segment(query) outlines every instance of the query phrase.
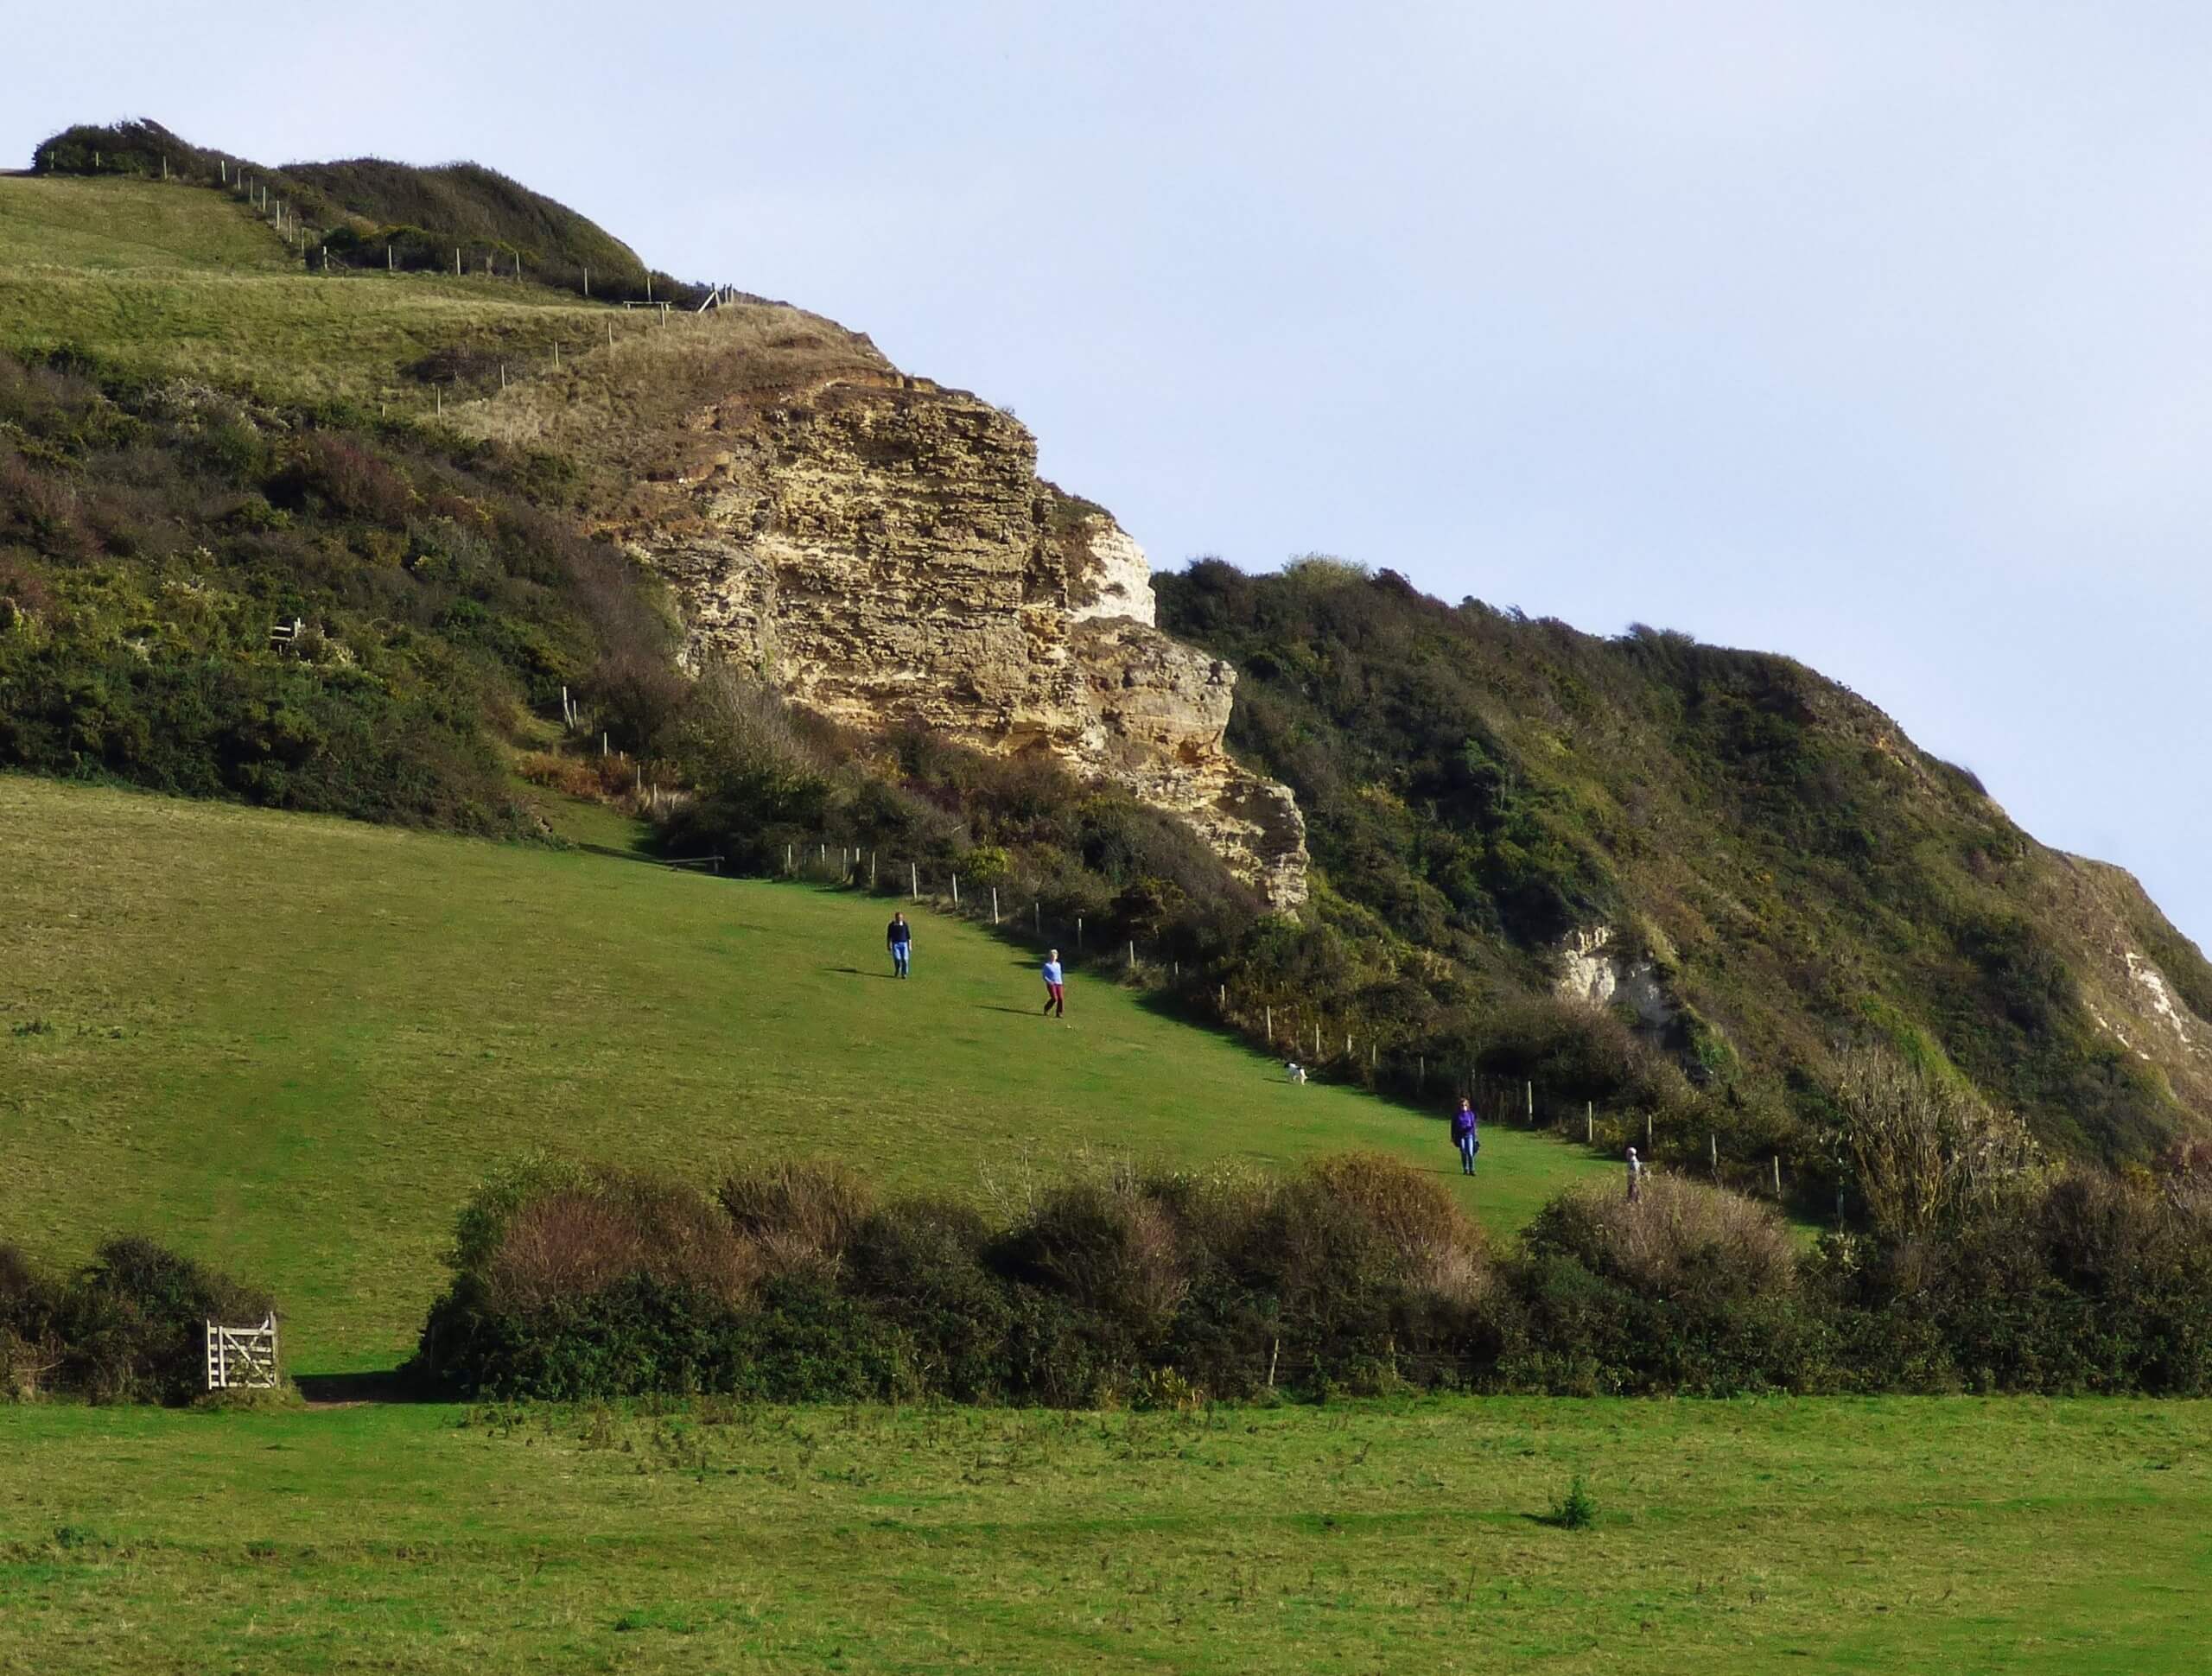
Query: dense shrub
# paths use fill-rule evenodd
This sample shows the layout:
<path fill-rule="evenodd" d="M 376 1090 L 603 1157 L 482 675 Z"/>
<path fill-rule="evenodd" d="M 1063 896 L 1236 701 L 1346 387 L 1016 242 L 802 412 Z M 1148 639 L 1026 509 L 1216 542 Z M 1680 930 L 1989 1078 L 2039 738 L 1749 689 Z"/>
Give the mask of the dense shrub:
<path fill-rule="evenodd" d="M 435 448 L 426 438 L 338 413 L 272 413 L 190 389 L 149 390 L 0 356 L 0 765 L 385 821 L 505 835 L 529 829 L 510 797 L 495 741 L 523 707 L 553 708 L 563 686 L 603 697 L 612 730 L 644 727 L 681 682 L 665 666 L 671 629 L 635 566 L 536 505 L 524 470 L 493 452 Z"/>
<path fill-rule="evenodd" d="M 112 1239 L 100 1247 L 91 1267 L 67 1279 L 43 1273 L 16 1247 L 0 1245 L 0 1400 L 55 1393 L 79 1396 L 95 1402 L 188 1403 L 205 1390 L 207 1320 L 232 1325 L 255 1325 L 275 1310 L 269 1296 L 139 1236 Z"/>
<path fill-rule="evenodd" d="M 649 1178 L 532 1162 L 489 1182 L 462 1215 L 454 1247 L 455 1282 L 427 1321 L 417 1368 L 461 1393 L 572 1398 L 701 1389 L 784 1401 L 928 1396 L 1062 1406 L 1379 1390 L 1408 1384 L 1585 1394 L 1813 1390 L 2212 1393 L 2212 1200 L 2186 1177 L 2029 1176 L 1974 1203 L 1945 1235 L 1832 1235 L 1803 1254 L 1770 1208 L 1718 1189 L 1658 1174 L 1634 1203 L 1615 1190 L 1576 1187 L 1546 1205 L 1513 1254 L 1496 1258 L 1438 1181 L 1392 1159 L 1358 1154 L 1321 1159 L 1289 1176 L 1088 1170 L 1038 1193 L 1011 1224 L 995 1230 L 973 1208 L 921 1198 L 877 1207 L 836 1167 L 781 1165 L 734 1172 L 717 1201 Z"/>

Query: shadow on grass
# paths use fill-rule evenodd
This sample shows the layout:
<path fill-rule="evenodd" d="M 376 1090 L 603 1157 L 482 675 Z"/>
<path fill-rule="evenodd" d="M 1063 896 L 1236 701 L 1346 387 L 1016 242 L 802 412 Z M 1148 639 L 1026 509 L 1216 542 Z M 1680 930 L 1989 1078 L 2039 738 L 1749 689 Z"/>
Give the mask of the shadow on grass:
<path fill-rule="evenodd" d="M 896 974 L 865 970 L 849 966 L 824 966 L 821 970 L 836 974 L 842 974 L 894 981 L 898 981 Z"/>
<path fill-rule="evenodd" d="M 336 1405 L 362 1403 L 420 1403 L 441 1400 L 423 1385 L 407 1377 L 403 1368 L 339 1374 L 294 1374 L 293 1381 L 303 1400 L 312 1405 Z"/>

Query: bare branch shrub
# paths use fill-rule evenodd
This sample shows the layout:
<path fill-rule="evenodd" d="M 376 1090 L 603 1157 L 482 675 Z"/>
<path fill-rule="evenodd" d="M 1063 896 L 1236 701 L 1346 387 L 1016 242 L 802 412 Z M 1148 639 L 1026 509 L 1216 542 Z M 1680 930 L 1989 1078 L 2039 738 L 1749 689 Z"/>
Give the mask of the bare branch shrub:
<path fill-rule="evenodd" d="M 1375 1152 L 1354 1152 L 1322 1159 L 1309 1166 L 1306 1174 L 1326 1197 L 1353 1210 L 1372 1225 L 1396 1255 L 1403 1279 L 1416 1289 L 1461 1304 L 1473 1304 L 1488 1292 L 1494 1274 L 1481 1230 L 1464 1215 L 1440 1182 L 1402 1162 Z"/>
<path fill-rule="evenodd" d="M 1885 1047 L 1861 1047 L 1845 1056 L 1835 1094 L 1842 1114 L 1841 1134 L 1874 1228 L 1885 1237 L 1902 1241 L 1942 1226 L 2035 1165 L 2038 1150 L 2017 1117 L 1994 1111 L 1967 1085 L 1916 1069 Z"/>
<path fill-rule="evenodd" d="M 779 1163 L 730 1174 L 720 1187 L 718 1199 L 739 1235 L 753 1243 L 767 1273 L 810 1274 L 827 1280 L 836 1278 L 857 1229 L 874 1209 L 873 1196 L 859 1175 L 838 1162 Z"/>
<path fill-rule="evenodd" d="M 746 1301 L 761 1275 L 761 1260 L 703 1195 L 683 1184 L 607 1171 L 579 1183 L 554 1186 L 531 1195 L 509 1215 L 484 1271 L 493 1297 L 501 1305 L 527 1311 L 596 1293 L 639 1274 L 665 1284 L 690 1286 L 730 1304 Z"/>
<path fill-rule="evenodd" d="M 1792 1292 L 1797 1279 L 1796 1250 L 1781 1219 L 1770 1207 L 1732 1192 L 1664 1173 L 1647 1175 L 1637 1199 L 1632 1202 L 1610 1186 L 1592 1183 L 1567 1190 L 1548 1204 L 1527 1235 L 1530 1247 L 1573 1256 L 1592 1270 L 1648 1297 L 1673 1298 L 1700 1292 L 1747 1298 Z"/>

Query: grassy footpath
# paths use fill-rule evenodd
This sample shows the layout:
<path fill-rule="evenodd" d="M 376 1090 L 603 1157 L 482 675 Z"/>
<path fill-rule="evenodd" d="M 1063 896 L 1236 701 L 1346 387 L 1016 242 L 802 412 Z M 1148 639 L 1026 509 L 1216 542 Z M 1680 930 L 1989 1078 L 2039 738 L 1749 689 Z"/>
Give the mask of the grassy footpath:
<path fill-rule="evenodd" d="M 1320 1152 L 1373 1146 L 1415 1159 L 1464 1190 L 1441 1123 L 1341 1088 L 1287 1086 L 1265 1057 L 1152 1013 L 1138 995 L 1074 972 L 1066 1027 L 1041 1019 L 1031 956 L 970 927 L 922 917 L 912 983 L 892 981 L 880 943 L 888 905 L 810 888 L 697 877 L 593 854 L 552 852 L 0 777 L 0 845 L 10 857 L 14 909 L 0 924 L 0 1233 L 54 1260 L 81 1260 L 106 1233 L 144 1229 L 272 1287 L 289 1311 L 290 1365 L 307 1373 L 388 1365 L 406 1350 L 442 1274 L 436 1260 L 460 1201 L 492 1164 L 529 1147 L 674 1167 L 704 1181 L 741 1153 L 842 1156 L 890 1188 L 1013 1192 L 1083 1148 L 1189 1164 L 1232 1158 L 1279 1164 Z M 1597 1159 L 1554 1140 L 1497 1131 L 1469 1202 L 1494 1229 L 1510 1229 Z"/>
<path fill-rule="evenodd" d="M 2201 1670 L 2212 1571 L 2212 1406 L 2179 1404 L 1899 1400 L 1726 1404 L 1438 1400 L 1414 1405 L 1147 1415 L 978 1411 L 693 1410 L 659 1419 L 546 1409 L 510 1415 L 408 1406 L 254 1416 L 46 1407 L 0 1413 L 0 1669 L 109 1672 L 957 1670 L 1740 1671 L 2152 1673 Z M 1600 1502 L 1595 1527 L 1570 1533 L 1540 1520 L 1577 1471 Z"/>

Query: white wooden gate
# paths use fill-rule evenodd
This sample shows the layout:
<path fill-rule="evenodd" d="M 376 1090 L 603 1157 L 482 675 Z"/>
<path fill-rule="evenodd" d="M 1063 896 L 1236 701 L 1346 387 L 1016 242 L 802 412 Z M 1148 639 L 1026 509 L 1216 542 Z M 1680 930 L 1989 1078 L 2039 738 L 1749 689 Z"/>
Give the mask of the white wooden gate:
<path fill-rule="evenodd" d="M 276 1326 L 272 1314 L 257 1327 L 226 1327 L 210 1320 L 206 1323 L 207 1388 L 211 1391 L 232 1388 L 270 1389 L 278 1386 Z"/>

